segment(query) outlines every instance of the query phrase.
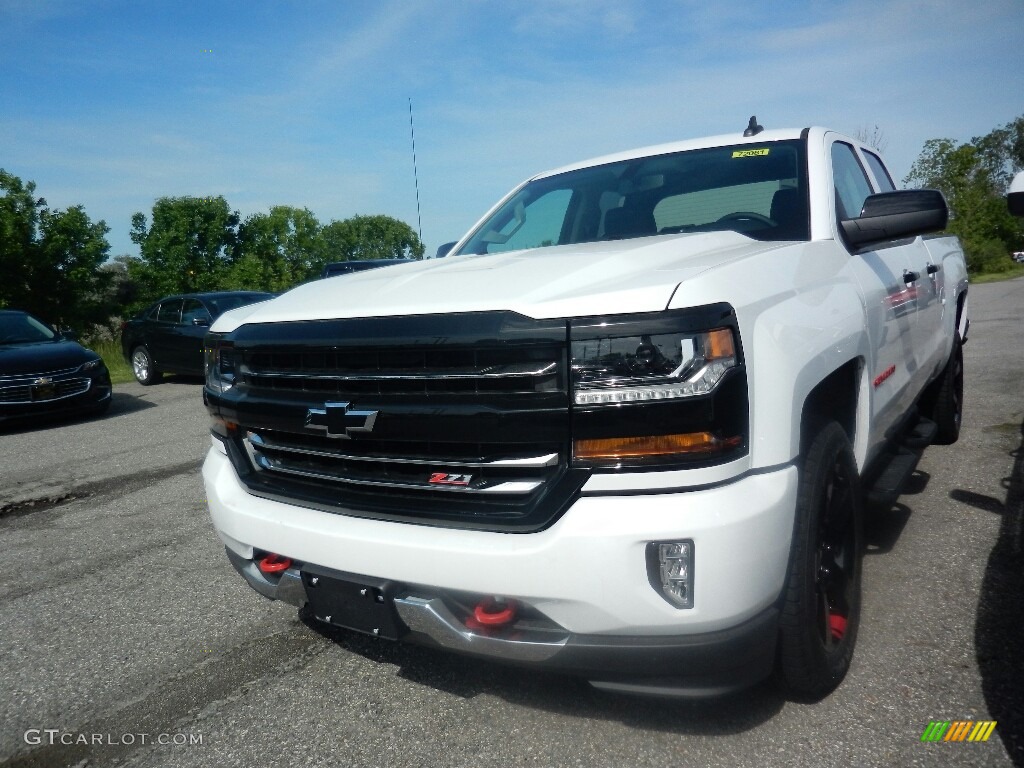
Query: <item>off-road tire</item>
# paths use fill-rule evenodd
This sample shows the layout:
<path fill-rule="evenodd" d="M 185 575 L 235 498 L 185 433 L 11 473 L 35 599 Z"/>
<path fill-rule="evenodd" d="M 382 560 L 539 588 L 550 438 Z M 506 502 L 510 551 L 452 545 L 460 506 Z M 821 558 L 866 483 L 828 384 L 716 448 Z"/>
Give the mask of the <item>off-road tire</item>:
<path fill-rule="evenodd" d="M 929 387 L 921 401 L 921 409 L 923 414 L 936 423 L 938 430 L 933 442 L 942 445 L 949 445 L 957 442 L 962 422 L 963 400 L 963 375 L 964 371 L 962 345 L 958 334 L 954 333 L 953 349 L 941 374 Z"/>
<path fill-rule="evenodd" d="M 845 431 L 836 422 L 828 422 L 810 434 L 801 458 L 796 513 L 787 579 L 781 602 L 780 630 L 776 678 L 788 695 L 799 700 L 818 700 L 832 691 L 843 679 L 851 664 L 860 616 L 861 563 L 863 547 L 863 502 L 856 462 Z"/>

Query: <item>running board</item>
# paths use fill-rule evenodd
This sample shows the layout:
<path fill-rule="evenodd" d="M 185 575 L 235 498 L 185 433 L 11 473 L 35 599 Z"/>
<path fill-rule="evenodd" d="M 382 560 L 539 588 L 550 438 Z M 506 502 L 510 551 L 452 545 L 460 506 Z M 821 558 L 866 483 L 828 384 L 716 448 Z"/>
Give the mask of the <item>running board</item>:
<path fill-rule="evenodd" d="M 876 472 L 872 472 L 874 479 L 869 483 L 865 483 L 865 501 L 872 506 L 888 509 L 895 503 L 915 470 L 924 449 L 933 442 L 938 430 L 936 423 L 921 417 L 906 434 L 896 447 L 895 451 L 879 457 Z"/>

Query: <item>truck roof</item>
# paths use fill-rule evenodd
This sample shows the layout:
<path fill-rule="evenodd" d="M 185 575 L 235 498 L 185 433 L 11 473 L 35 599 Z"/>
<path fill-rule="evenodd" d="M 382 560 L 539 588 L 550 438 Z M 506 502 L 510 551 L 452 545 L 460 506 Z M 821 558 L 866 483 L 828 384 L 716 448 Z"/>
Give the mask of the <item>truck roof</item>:
<path fill-rule="evenodd" d="M 783 140 L 799 139 L 805 130 L 816 130 L 824 132 L 825 128 L 809 129 L 784 129 L 764 130 L 751 137 L 743 136 L 742 132 L 684 140 L 626 150 L 578 162 L 534 175 L 530 180 L 542 178 L 580 169 L 626 160 L 697 149 L 702 149 L 727 145 L 747 144 L 754 145 Z"/>

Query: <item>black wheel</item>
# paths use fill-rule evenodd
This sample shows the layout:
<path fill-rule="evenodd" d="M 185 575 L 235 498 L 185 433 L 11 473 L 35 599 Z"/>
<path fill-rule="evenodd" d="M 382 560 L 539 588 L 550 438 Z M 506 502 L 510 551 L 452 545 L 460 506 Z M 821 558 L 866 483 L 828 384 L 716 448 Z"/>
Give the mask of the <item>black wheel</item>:
<path fill-rule="evenodd" d="M 936 381 L 931 384 L 922 401 L 922 409 L 925 415 L 937 424 L 938 430 L 934 443 L 946 445 L 955 443 L 958 439 L 962 420 L 963 398 L 963 375 L 964 371 L 962 345 L 958 333 L 954 333 L 953 349 L 944 369 Z"/>
<path fill-rule="evenodd" d="M 148 348 L 143 345 L 139 345 L 132 352 L 131 358 L 132 370 L 137 381 L 141 384 L 146 385 L 150 385 L 158 381 L 162 375 L 155 368 L 150 354 Z"/>
<path fill-rule="evenodd" d="M 779 653 L 777 675 L 784 688 L 795 698 L 817 700 L 831 692 L 844 677 L 851 663 L 860 617 L 861 558 L 863 546 L 861 489 L 855 460 L 846 434 L 838 424 L 829 422 L 810 438 L 801 462 L 794 533 L 780 622 Z"/>

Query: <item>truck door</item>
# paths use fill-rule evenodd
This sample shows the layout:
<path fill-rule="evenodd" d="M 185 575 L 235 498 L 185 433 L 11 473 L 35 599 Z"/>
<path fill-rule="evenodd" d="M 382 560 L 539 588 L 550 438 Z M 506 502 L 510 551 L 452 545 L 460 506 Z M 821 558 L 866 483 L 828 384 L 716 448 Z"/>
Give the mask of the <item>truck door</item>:
<path fill-rule="evenodd" d="M 889 435 L 912 404 L 915 394 L 911 383 L 916 373 L 912 324 L 916 306 L 914 294 L 907 282 L 910 262 L 904 247 L 884 245 L 870 250 L 851 253 L 852 267 L 863 292 L 871 358 L 866 363 L 873 423 L 878 427 L 871 436 L 870 454 Z M 853 145 L 842 141 L 833 141 L 830 150 L 835 203 L 835 237 L 838 242 L 844 242 L 839 220 L 859 217 L 865 199 L 875 191 Z"/>
<path fill-rule="evenodd" d="M 893 247 L 905 250 L 911 279 L 905 283 L 914 304 L 912 319 L 913 350 L 919 377 L 915 382 L 915 388 L 919 390 L 925 386 L 929 377 L 944 364 L 946 350 L 943 320 L 947 302 L 941 248 L 935 247 L 930 249 L 924 237 L 917 237 L 912 242 Z M 896 188 L 881 159 L 872 152 L 862 149 L 862 156 L 875 180 L 876 189 L 880 192 L 894 191 Z"/>

